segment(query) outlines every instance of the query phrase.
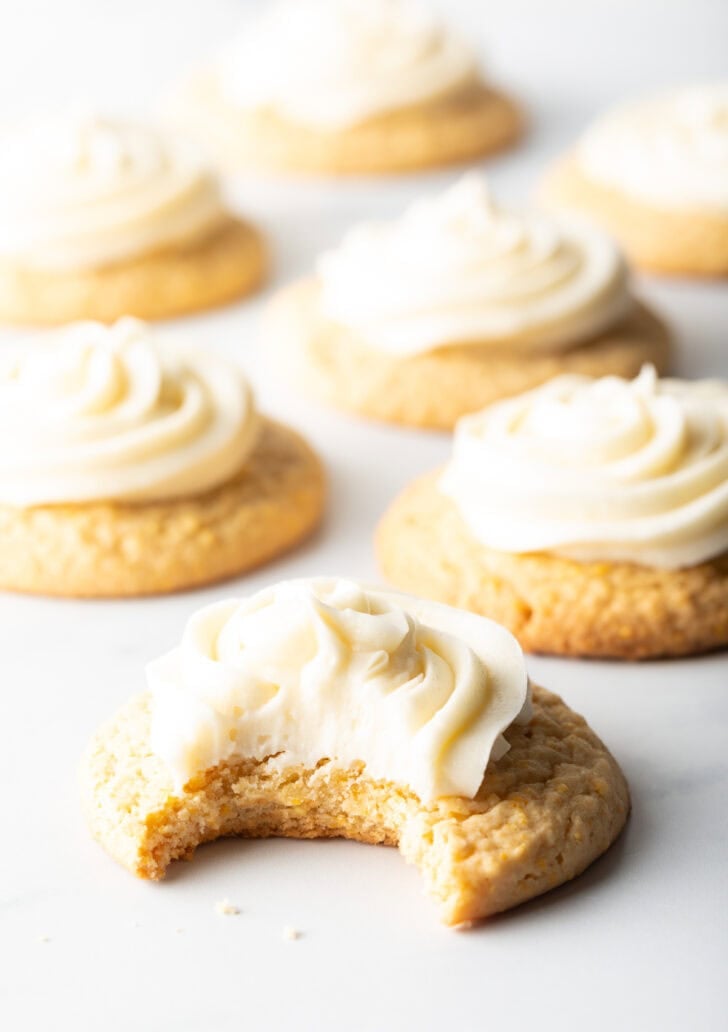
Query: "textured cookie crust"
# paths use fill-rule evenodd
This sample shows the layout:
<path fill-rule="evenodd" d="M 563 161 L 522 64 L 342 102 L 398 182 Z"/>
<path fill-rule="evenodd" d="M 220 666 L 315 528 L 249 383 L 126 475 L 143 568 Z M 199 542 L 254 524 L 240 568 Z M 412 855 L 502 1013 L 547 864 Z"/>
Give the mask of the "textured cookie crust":
<path fill-rule="evenodd" d="M 0 321 L 28 325 L 52 325 L 87 319 L 110 323 L 127 314 L 144 319 L 161 319 L 223 304 L 248 294 L 260 285 L 267 271 L 266 249 L 261 236 L 251 224 L 230 217 L 211 235 L 193 245 L 161 251 L 98 269 L 66 272 L 26 269 L 0 264 Z"/>
<path fill-rule="evenodd" d="M 505 95 L 477 81 L 449 96 L 373 118 L 362 124 L 335 132 L 317 130 L 291 123 L 271 112 L 244 113 L 227 103 L 210 76 L 201 76 L 190 84 L 171 105 L 170 118 L 180 126 L 197 135 L 217 162 L 233 171 L 254 167 L 315 174 L 370 174 L 400 172 L 463 162 L 512 145 L 523 133 L 523 117 L 518 106 Z"/>
<path fill-rule="evenodd" d="M 668 366 L 670 337 L 666 328 L 652 312 L 638 303 L 629 317 L 612 331 L 591 342 L 562 353 L 520 354 L 512 349 L 499 350 L 491 345 L 457 345 L 403 358 L 374 351 L 342 327 L 324 320 L 319 313 L 317 281 L 308 279 L 284 290 L 274 301 L 268 313 L 266 331 L 273 345 L 285 354 L 280 363 L 310 393 L 339 408 L 374 419 L 423 428 L 450 430 L 461 416 L 504 398 L 535 387 L 562 373 L 577 373 L 593 376 L 613 375 L 634 378 L 644 363 L 653 363 L 660 372 Z"/>
<path fill-rule="evenodd" d="M 313 769 L 277 767 L 275 760 L 230 762 L 193 777 L 181 793 L 175 796 L 167 770 L 149 748 L 149 695 L 137 696 L 95 735 L 80 769 L 83 806 L 93 835 L 114 858 L 140 877 L 160 879 L 173 859 L 190 858 L 198 844 L 224 836 L 313 838 L 342 837 L 364 842 L 398 845 L 404 858 L 418 867 L 445 923 L 460 924 L 511 908 L 576 876 L 608 848 L 623 827 L 629 810 L 628 787 L 616 762 L 584 721 L 553 694 L 535 688 L 533 720 L 526 726 L 515 726 L 506 733 L 512 749 L 499 761 L 490 765 L 476 799 L 444 798 L 425 806 L 408 788 L 367 778 L 361 768 L 340 769 L 324 758 Z"/>
<path fill-rule="evenodd" d="M 204 494 L 176 500 L 141 504 L 99 503 L 34 507 L 22 510 L 0 505 L 0 588 L 51 595 L 99 597 L 155 594 L 193 587 L 234 576 L 279 555 L 311 532 L 321 518 L 325 495 L 324 474 L 318 458 L 298 434 L 285 426 L 265 420 L 254 450 L 241 472 L 232 480 Z"/>
<path fill-rule="evenodd" d="M 694 654 L 728 646 L 728 555 L 692 568 L 674 571 L 654 569 L 626 563 L 583 563 L 539 553 L 515 555 L 489 550 L 473 538 L 453 502 L 437 490 L 438 471 L 414 481 L 393 504 L 378 527 L 376 542 L 379 564 L 386 579 L 400 589 L 491 617 L 508 627 L 527 651 L 577 656 L 633 660 Z"/>
<path fill-rule="evenodd" d="M 635 264 L 654 272 L 679 275 L 728 276 L 728 215 L 686 210 L 668 210 L 650 206 L 625 194 L 590 180 L 583 175 L 575 158 L 568 157 L 555 166 L 546 178 L 541 191 L 542 200 L 550 206 L 576 210 L 598 222 L 617 239 Z"/>

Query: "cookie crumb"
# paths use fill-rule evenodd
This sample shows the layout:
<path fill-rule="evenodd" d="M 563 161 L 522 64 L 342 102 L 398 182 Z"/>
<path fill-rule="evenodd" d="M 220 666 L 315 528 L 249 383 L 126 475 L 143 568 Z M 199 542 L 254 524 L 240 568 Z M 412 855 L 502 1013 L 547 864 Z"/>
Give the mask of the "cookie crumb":
<path fill-rule="evenodd" d="M 285 925 L 282 930 L 282 938 L 287 941 L 294 941 L 299 939 L 301 935 L 300 931 L 294 927 L 289 925 Z"/>
<path fill-rule="evenodd" d="M 218 914 L 226 916 L 234 916 L 240 914 L 240 909 L 226 898 L 215 903 L 215 910 Z"/>

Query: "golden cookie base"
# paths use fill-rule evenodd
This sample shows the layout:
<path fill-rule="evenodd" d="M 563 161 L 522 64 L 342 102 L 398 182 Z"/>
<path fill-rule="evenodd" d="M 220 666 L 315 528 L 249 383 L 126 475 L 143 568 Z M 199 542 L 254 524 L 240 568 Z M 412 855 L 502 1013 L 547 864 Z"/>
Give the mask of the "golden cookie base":
<path fill-rule="evenodd" d="M 524 118 L 518 106 L 504 94 L 479 82 L 471 83 L 451 95 L 382 115 L 356 126 L 336 131 L 321 131 L 295 124 L 272 112 L 244 113 L 227 104 L 209 77 L 201 76 L 187 87 L 173 105 L 171 119 L 198 137 L 218 163 L 232 171 L 254 168 L 316 174 L 386 174 L 466 162 L 512 145 L 523 134 Z"/>
<path fill-rule="evenodd" d="M 631 660 L 690 655 L 728 646 L 728 555 L 686 570 L 661 570 L 627 563 L 579 562 L 541 553 L 514 555 L 485 548 L 470 533 L 454 503 L 437 489 L 438 471 L 416 480 L 397 498 L 380 523 L 375 540 L 380 567 L 387 580 L 400 589 L 488 616 L 510 629 L 526 651 L 564 655 Z"/>
<path fill-rule="evenodd" d="M 175 793 L 167 769 L 149 748 L 150 711 L 148 694 L 137 696 L 95 735 L 84 761 L 81 776 L 84 809 L 93 835 L 115 859 L 141 878 L 160 879 L 173 859 L 190 858 L 199 844 L 225 836 L 315 838 L 343 837 L 363 842 L 397 845 L 406 860 L 418 867 L 445 924 L 461 924 L 509 909 L 576 876 L 609 847 L 625 824 L 629 808 L 628 788 L 617 763 L 585 722 L 552 693 L 535 688 L 533 721 L 507 730 L 511 751 L 489 767 L 476 799 L 444 798 L 426 806 L 406 787 L 367 778 L 361 766 L 342 770 L 325 758 L 313 769 L 296 767 L 279 770 L 274 762 L 245 760 L 226 763 L 193 777 L 181 793 Z"/>
<path fill-rule="evenodd" d="M 318 458 L 302 438 L 286 427 L 265 419 L 257 444 L 241 472 L 232 480 L 204 494 L 170 501 L 134 504 L 106 502 L 72 505 L 38 506 L 23 510 L 0 505 L 0 588 L 40 594 L 83 597 L 132 596 L 170 592 L 214 582 L 240 574 L 278 556 L 307 536 L 320 521 L 325 495 L 324 474 Z"/>
<path fill-rule="evenodd" d="M 618 240 L 634 264 L 651 271 L 668 274 L 723 277 L 728 275 L 728 216 L 697 211 L 660 209 L 633 199 L 617 190 L 606 187 L 585 178 L 574 158 L 567 158 L 555 166 L 545 180 L 541 191 L 544 201 L 551 206 L 574 210 L 593 219 Z"/>
<path fill-rule="evenodd" d="M 258 231 L 246 222 L 230 218 L 210 236 L 189 246 L 157 252 L 134 260 L 91 270 L 65 272 L 20 268 L 0 263 L 0 321 L 15 324 L 46 326 L 81 320 L 109 322 L 128 315 L 150 320 L 166 318 L 221 305 L 245 296 L 259 287 L 267 272 L 266 248 Z"/>
<path fill-rule="evenodd" d="M 592 376 L 616 375 L 632 379 L 645 363 L 653 363 L 661 373 L 669 364 L 670 339 L 666 327 L 649 309 L 638 303 L 630 316 L 612 331 L 591 342 L 561 353 L 519 353 L 512 348 L 485 345 L 454 345 L 403 358 L 372 350 L 343 328 L 321 318 L 318 306 L 318 291 L 315 281 L 303 281 L 283 291 L 270 307 L 266 334 L 283 355 L 281 365 L 304 390 L 332 405 L 367 418 L 415 427 L 450 430 L 461 416 L 499 400 L 536 387 L 560 373 L 577 373 Z"/>

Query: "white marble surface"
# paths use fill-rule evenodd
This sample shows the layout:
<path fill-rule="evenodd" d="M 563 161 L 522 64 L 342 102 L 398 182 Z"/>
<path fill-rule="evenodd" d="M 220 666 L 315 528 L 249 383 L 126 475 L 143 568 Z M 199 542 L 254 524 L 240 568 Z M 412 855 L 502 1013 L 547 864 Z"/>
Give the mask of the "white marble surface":
<path fill-rule="evenodd" d="M 255 379 L 263 405 L 306 431 L 326 460 L 332 482 L 329 514 L 321 535 L 295 555 L 225 588 L 148 601 L 84 603 L 0 596 L 0 782 L 2 786 L 2 860 L 0 884 L 0 1021 L 9 1030 L 187 1030 L 215 1032 L 244 1028 L 335 1030 L 481 1029 L 712 1030 L 725 1027 L 728 675 L 726 657 L 635 665 L 531 659 L 531 673 L 583 712 L 620 758 L 632 786 L 634 811 L 626 833 L 612 851 L 577 882 L 472 932 L 459 935 L 440 927 L 414 873 L 393 851 L 344 843 L 228 842 L 204 848 L 192 865 L 178 865 L 163 885 L 142 884 L 114 865 L 88 838 L 78 811 L 75 772 L 78 757 L 93 727 L 143 683 L 143 664 L 176 641 L 186 615 L 222 591 L 247 592 L 283 576 L 335 571 L 373 579 L 371 527 L 400 486 L 447 455 L 447 438 L 374 426 L 316 409 L 280 386 L 256 331 L 260 301 L 180 323 L 180 332 L 237 356 Z M 724 0 L 572 3 L 562 0 L 484 4 L 476 0 L 445 5 L 482 40 L 494 67 L 529 103 L 534 131 L 521 149 L 490 164 L 497 189 L 510 200 L 527 197 L 542 166 L 602 104 L 638 90 L 727 73 L 728 10 Z M 142 111 L 173 74 L 229 31 L 242 5 L 221 0 L 193 3 L 30 0 L 1 7 L 0 114 L 73 96 Z M 276 247 L 277 284 L 305 270 L 316 252 L 356 217 L 395 211 L 418 191 L 449 180 L 452 173 L 380 182 L 238 185 L 234 196 L 270 230 Z M 679 340 L 677 369 L 687 375 L 728 374 L 728 293 L 724 286 L 643 280 L 639 289 L 673 321 Z M 213 904 L 225 896 L 242 908 L 238 917 L 220 917 Z M 283 941 L 284 924 L 302 930 L 298 942 Z"/>

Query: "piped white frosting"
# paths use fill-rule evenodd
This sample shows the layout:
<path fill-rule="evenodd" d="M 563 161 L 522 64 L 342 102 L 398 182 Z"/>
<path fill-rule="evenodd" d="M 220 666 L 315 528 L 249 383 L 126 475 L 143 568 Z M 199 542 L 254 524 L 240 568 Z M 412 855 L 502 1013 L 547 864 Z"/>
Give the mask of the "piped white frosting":
<path fill-rule="evenodd" d="M 510 633 L 492 621 L 448 607 L 334 578 L 286 581 L 247 598 L 226 600 L 201 609 L 189 620 L 180 645 L 148 666 L 147 677 L 152 697 L 151 749 L 168 765 L 178 790 L 196 773 L 235 758 L 267 759 L 283 768 L 299 764 L 313 768 L 323 759 L 345 768 L 362 763 L 368 777 L 407 785 L 426 801 L 444 795 L 475 796 L 489 762 L 507 752 L 507 727 L 530 718 L 530 692 L 522 651 Z"/>
<path fill-rule="evenodd" d="M 659 97 L 621 107 L 603 117 L 584 135 L 576 154 L 583 172 L 589 179 L 626 194 L 653 207 L 722 213 L 728 212 L 728 82 L 687 88 Z"/>
<path fill-rule="evenodd" d="M 462 87 L 476 76 L 476 59 L 469 45 L 456 34 L 447 30 L 433 15 L 411 0 L 279 0 L 249 19 L 220 59 L 216 72 L 220 90 L 229 103 L 242 110 L 259 111 L 271 110 L 299 124 L 326 131 L 338 131 L 384 113 L 444 96 Z"/>
<path fill-rule="evenodd" d="M 56 117 L 0 131 L 0 261 L 25 268 L 55 271 L 95 269 L 168 248 L 187 245 L 213 232 L 225 216 L 216 181 L 188 151 L 146 126 L 79 112 L 70 112 Z"/>
<path fill-rule="evenodd" d="M 257 437 L 258 421 L 250 388 L 239 369 L 210 348 L 195 348 L 153 332 L 147 325 L 127 317 L 110 327 L 95 323 L 77 323 L 4 348 L 0 356 L 0 503 L 20 507 L 101 500 L 151 501 L 201 493 L 233 477 L 243 466 Z"/>
<path fill-rule="evenodd" d="M 454 500 L 474 537 L 490 548 L 510 553 L 551 552 L 581 560 L 629 561 L 648 566 L 672 569 L 699 564 L 728 551 L 728 384 L 724 381 L 659 380 L 652 367 L 645 367 L 633 382 L 614 377 L 597 378 L 563 375 L 536 389 L 462 419 L 457 425 L 452 459 L 441 480 L 441 489 Z"/>
<path fill-rule="evenodd" d="M 617 248 L 604 234 L 582 222 L 502 209 L 493 201 L 484 177 L 470 173 L 445 192 L 416 202 L 394 221 L 365 224 L 351 230 L 338 248 L 322 256 L 317 265 L 322 314 L 331 321 L 352 330 L 372 348 L 403 357 L 454 344 L 474 344 L 528 351 L 566 350 L 617 324 L 632 306 L 627 269 Z"/>

